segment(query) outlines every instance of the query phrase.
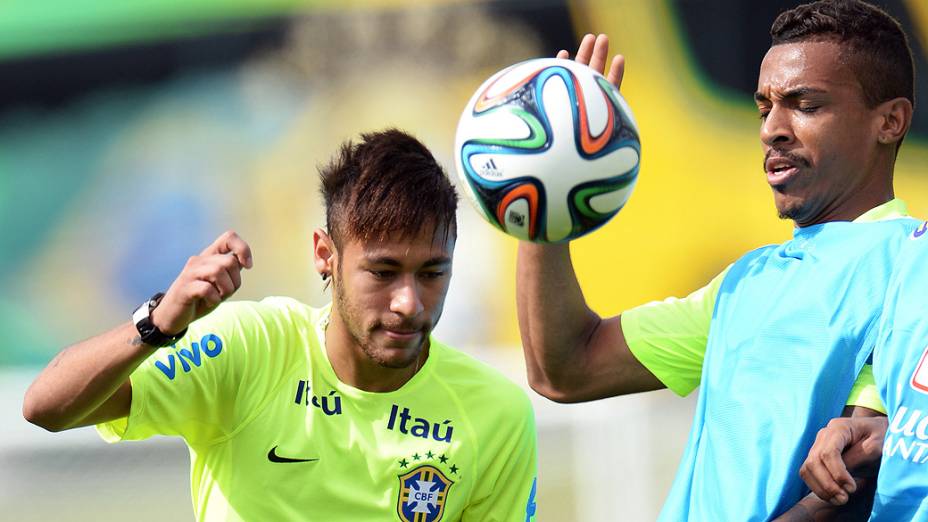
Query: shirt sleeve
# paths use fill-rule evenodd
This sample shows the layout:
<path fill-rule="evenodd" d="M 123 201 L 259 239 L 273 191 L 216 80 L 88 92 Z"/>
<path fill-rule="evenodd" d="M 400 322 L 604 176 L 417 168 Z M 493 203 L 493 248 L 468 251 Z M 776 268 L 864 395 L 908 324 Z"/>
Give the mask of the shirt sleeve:
<path fill-rule="evenodd" d="M 466 508 L 462 518 L 463 522 L 532 522 L 536 520 L 537 465 L 537 445 L 534 413 L 530 402 L 525 393 L 517 389 L 518 398 L 513 401 L 518 407 L 503 410 L 503 418 L 499 424 L 508 423 L 513 429 L 495 431 L 492 443 L 484 445 L 484 456 L 489 462 L 484 475 L 478 479 L 478 485 L 473 497 L 474 501 Z"/>
<path fill-rule="evenodd" d="M 275 340 L 275 323 L 279 322 L 272 307 L 252 302 L 229 302 L 221 305 L 210 314 L 191 324 L 186 335 L 173 346 L 160 349 L 147 359 L 130 375 L 132 398 L 128 417 L 99 424 L 97 428 L 102 438 L 108 442 L 145 439 L 153 435 L 171 435 L 183 437 L 189 444 L 205 444 L 217 442 L 230 436 L 256 412 L 268 387 L 267 376 L 273 374 L 273 363 L 267 355 Z M 249 384 L 246 391 L 241 384 L 246 376 Z"/>
<path fill-rule="evenodd" d="M 668 388 L 680 396 L 688 395 L 699 385 L 709 332 L 716 299 L 722 282 L 730 267 L 729 266 L 708 284 L 684 298 L 671 298 L 646 304 L 623 312 L 621 316 L 621 326 L 627 343 L 633 355 Z"/>
<path fill-rule="evenodd" d="M 861 406 L 886 414 L 886 409 L 881 400 L 873 373 L 872 365 L 866 364 L 862 369 L 856 380 L 846 403 L 847 406 Z"/>

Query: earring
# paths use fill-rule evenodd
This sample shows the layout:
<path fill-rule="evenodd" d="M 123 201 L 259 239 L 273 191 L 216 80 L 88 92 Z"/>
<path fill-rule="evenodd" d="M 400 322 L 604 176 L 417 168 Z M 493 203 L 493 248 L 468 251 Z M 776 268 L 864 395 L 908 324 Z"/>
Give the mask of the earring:
<path fill-rule="evenodd" d="M 322 272 L 321 274 L 321 278 L 323 282 L 326 282 L 329 276 L 329 273 L 327 272 Z"/>

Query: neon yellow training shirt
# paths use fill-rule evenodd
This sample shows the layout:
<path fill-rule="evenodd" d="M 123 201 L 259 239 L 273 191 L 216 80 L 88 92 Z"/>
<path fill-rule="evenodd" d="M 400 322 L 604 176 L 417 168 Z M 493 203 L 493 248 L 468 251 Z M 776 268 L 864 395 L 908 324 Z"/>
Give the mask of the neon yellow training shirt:
<path fill-rule="evenodd" d="M 646 304 L 623 312 L 621 316 L 621 324 L 626 341 L 634 356 L 668 388 L 681 396 L 687 395 L 699 386 L 712 317 L 718 292 L 728 267 L 707 285 L 684 298 L 671 298 Z M 866 364 L 860 373 L 847 401 L 848 405 L 862 406 L 885 413 L 875 384 L 871 364 Z M 898 198 L 874 208 L 857 218 L 854 222 L 871 222 L 908 216 L 905 203 Z"/>
<path fill-rule="evenodd" d="M 193 507 L 198 520 L 229 520 L 410 521 L 532 521 L 535 509 L 536 439 L 533 410 L 525 393 L 495 370 L 431 338 L 428 358 L 413 378 L 395 392 L 367 393 L 337 379 L 323 346 L 329 308 L 317 310 L 291 299 L 274 297 L 257 302 L 227 302 L 193 325 L 177 346 L 157 351 L 131 374 L 132 399 L 129 417 L 97 425 L 101 436 L 109 442 L 143 439 L 157 434 L 182 436 L 190 448 Z"/>

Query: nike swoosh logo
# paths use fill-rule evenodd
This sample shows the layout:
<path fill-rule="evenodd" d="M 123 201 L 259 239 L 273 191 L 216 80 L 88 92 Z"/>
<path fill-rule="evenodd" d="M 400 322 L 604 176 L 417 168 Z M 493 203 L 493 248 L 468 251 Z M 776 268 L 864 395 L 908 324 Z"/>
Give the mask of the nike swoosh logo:
<path fill-rule="evenodd" d="M 318 458 L 310 459 L 299 459 L 279 456 L 276 452 L 277 446 L 274 446 L 268 453 L 267 457 L 270 462 L 281 463 L 311 462 L 320 460 Z"/>

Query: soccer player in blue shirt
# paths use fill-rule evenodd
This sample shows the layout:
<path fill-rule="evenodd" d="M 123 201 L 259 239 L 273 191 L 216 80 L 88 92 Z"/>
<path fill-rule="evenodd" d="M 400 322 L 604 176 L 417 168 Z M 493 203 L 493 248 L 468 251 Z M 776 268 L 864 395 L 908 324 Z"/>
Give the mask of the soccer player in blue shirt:
<path fill-rule="evenodd" d="M 683 299 L 673 298 L 627 310 L 617 317 L 602 318 L 588 307 L 572 267 L 568 245 L 520 244 L 517 273 L 517 304 L 529 379 L 534 390 L 557 402 L 577 402 L 663 388 L 685 395 L 701 387 L 688 445 L 660 521 L 767 520 L 789 513 L 788 517 L 821 507 L 799 478 L 799 471 L 818 430 L 840 414 L 865 414 L 881 408 L 866 364 L 876 340 L 876 326 L 896 251 L 917 225 L 894 195 L 892 179 L 896 155 L 911 122 L 914 103 L 912 54 L 901 25 L 880 9 L 858 0 L 824 0 L 782 12 L 771 28 L 772 44 L 761 65 L 755 99 L 761 119 L 760 132 L 765 171 L 779 216 L 796 223 L 793 240 L 755 250 L 738 259 L 706 286 Z M 601 71 L 606 67 L 608 39 L 586 36 L 575 59 Z M 615 57 L 606 76 L 618 86 L 623 72 L 623 58 Z"/>
<path fill-rule="evenodd" d="M 912 241 L 901 250 L 886 296 L 878 341 L 873 357 L 875 377 L 882 401 L 886 406 L 888 417 L 834 419 L 819 435 L 802 470 L 802 477 L 818 496 L 839 505 L 845 504 L 858 489 L 855 477 L 858 471 L 879 464 L 879 472 L 871 522 L 890 522 L 928 519 L 928 418 L 928 292 L 928 272 L 925 268 L 928 261 L 928 222 L 912 233 Z"/>

